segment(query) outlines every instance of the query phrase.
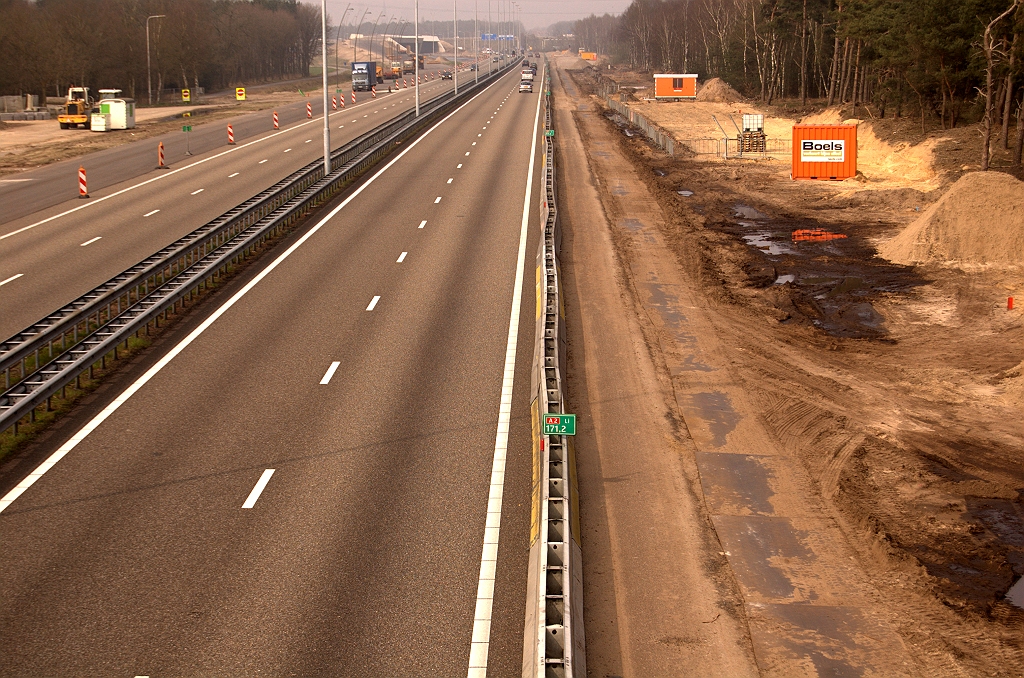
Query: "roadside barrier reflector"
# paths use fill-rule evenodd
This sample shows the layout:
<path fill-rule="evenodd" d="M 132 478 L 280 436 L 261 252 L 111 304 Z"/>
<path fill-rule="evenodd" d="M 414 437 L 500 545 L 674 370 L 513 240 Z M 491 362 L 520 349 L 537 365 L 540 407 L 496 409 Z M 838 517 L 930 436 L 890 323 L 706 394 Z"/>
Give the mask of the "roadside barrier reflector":
<path fill-rule="evenodd" d="M 229 124 L 227 127 L 228 145 L 234 145 L 235 143 L 233 132 L 233 127 Z"/>
<path fill-rule="evenodd" d="M 311 103 L 307 101 L 306 110 L 307 114 L 307 118 L 310 119 L 312 118 L 312 110 Z"/>
<path fill-rule="evenodd" d="M 165 157 L 164 146 L 163 142 L 159 142 L 158 147 L 158 166 L 154 169 L 170 169 L 165 163 Z"/>
<path fill-rule="evenodd" d="M 276 130 L 280 129 L 279 128 L 279 119 L 278 115 L 276 111 L 274 111 L 273 114 L 273 128 Z"/>
<path fill-rule="evenodd" d="M 87 190 L 86 169 L 81 165 L 78 171 L 79 189 L 79 199 L 85 199 L 90 197 Z"/>

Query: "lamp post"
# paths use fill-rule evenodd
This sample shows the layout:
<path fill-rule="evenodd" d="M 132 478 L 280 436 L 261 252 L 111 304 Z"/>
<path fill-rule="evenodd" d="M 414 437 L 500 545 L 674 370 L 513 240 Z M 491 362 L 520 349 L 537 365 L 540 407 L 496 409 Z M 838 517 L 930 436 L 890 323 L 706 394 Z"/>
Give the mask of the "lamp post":
<path fill-rule="evenodd" d="M 414 86 L 415 84 L 415 116 L 419 118 L 420 112 L 419 79 L 419 40 L 418 17 L 418 0 L 414 1 L 414 21 L 415 71 Z"/>
<path fill-rule="evenodd" d="M 363 21 L 368 14 L 371 14 L 371 11 L 368 7 L 356 25 L 356 31 L 355 36 L 356 36 L 353 40 L 353 62 L 357 61 L 357 45 L 360 28 Z"/>
<path fill-rule="evenodd" d="M 394 14 L 389 20 L 386 25 L 385 29 L 382 33 L 382 41 L 381 56 L 383 62 L 385 59 L 385 43 L 388 29 L 393 21 L 394 21 L 398 18 Z M 390 59 L 387 64 L 390 69 Z M 392 61 L 393 59 L 393 53 L 392 55 Z"/>
<path fill-rule="evenodd" d="M 455 95 L 458 94 L 458 32 L 457 6 L 457 0 L 453 0 L 453 37 L 454 57 L 453 78 Z"/>
<path fill-rule="evenodd" d="M 369 46 L 369 56 L 372 60 L 373 57 L 372 52 L 373 38 L 375 34 L 376 28 L 379 22 L 380 18 L 382 18 L 385 13 L 386 12 L 382 11 L 375 21 L 374 25 L 371 31 L 370 39 L 368 44 Z"/>
<path fill-rule="evenodd" d="M 152 94 L 151 71 L 150 48 L 150 43 L 149 20 L 156 18 L 163 18 L 167 15 L 152 15 L 147 17 L 146 22 L 147 63 L 148 100 L 151 107 L 152 103 Z"/>
<path fill-rule="evenodd" d="M 335 46 L 335 61 L 337 80 L 337 85 L 336 89 L 340 89 L 340 71 L 338 65 L 340 37 L 340 32 L 342 28 L 344 20 L 350 10 L 353 9 L 350 2 L 339 21 L 339 25 L 337 31 Z"/>
<path fill-rule="evenodd" d="M 324 160 L 324 169 L 325 177 L 331 173 L 328 95 L 327 50 L 327 31 L 326 0 L 321 0 L 322 40 L 322 67 L 323 103 L 323 138 Z"/>
<path fill-rule="evenodd" d="M 480 69 L 479 60 L 479 50 L 480 36 L 478 23 L 478 0 L 474 0 L 474 31 L 475 35 L 474 39 L 475 47 L 475 65 L 474 69 L 475 79 L 475 83 L 479 83 L 479 73 Z"/>

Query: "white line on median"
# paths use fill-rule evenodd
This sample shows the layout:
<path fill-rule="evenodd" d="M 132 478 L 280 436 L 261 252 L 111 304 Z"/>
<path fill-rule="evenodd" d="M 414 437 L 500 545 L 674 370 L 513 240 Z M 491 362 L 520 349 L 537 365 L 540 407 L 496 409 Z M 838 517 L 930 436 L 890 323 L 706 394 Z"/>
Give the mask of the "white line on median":
<path fill-rule="evenodd" d="M 375 307 L 380 299 L 380 295 L 375 295 L 372 299 L 368 306 L 367 305 L 366 311 L 372 311 Z"/>
<path fill-rule="evenodd" d="M 0 514 L 4 511 L 17 499 L 76 447 L 135 394 L 239 301 L 312 237 L 353 200 L 441 125 L 489 90 L 489 86 L 443 118 L 410 144 L 341 202 L 233 295 L 127 388 L 117 396 L 13 488 L 0 498 Z M 23 275 L 19 274 L 1 284 Z"/>
<path fill-rule="evenodd" d="M 405 259 L 408 253 L 409 252 L 402 252 L 398 258 L 396 263 L 402 263 Z"/>
<path fill-rule="evenodd" d="M 21 277 L 25 274 L 18 274 L 14 275 L 2 281 L 0 281 L 0 286 L 4 285 L 13 281 Z"/>
<path fill-rule="evenodd" d="M 144 217 L 148 217 L 160 212 L 160 209 L 155 209 L 143 215 Z"/>
<path fill-rule="evenodd" d="M 419 227 L 417 228 L 423 229 L 427 223 L 426 219 L 425 221 L 424 219 L 419 225 Z"/>
<path fill-rule="evenodd" d="M 93 243 L 101 239 L 103 237 L 99 236 L 98 236 L 84 242 L 80 244 L 81 247 L 84 247 Z"/>
<path fill-rule="evenodd" d="M 523 283 L 528 230 L 531 207 L 531 198 L 541 98 L 539 92 L 532 137 L 530 159 L 521 224 L 521 229 L 505 359 L 487 510 L 467 678 L 486 678 L 491 623 L 506 459 L 510 422 Z"/>
<path fill-rule="evenodd" d="M 340 361 L 336 361 L 331 363 L 331 364 L 322 378 L 319 383 L 322 385 L 327 385 L 330 381 L 333 376 L 340 365 Z"/>
<path fill-rule="evenodd" d="M 261 476 L 246 499 L 242 506 L 243 509 L 249 509 L 253 508 L 260 495 L 265 488 L 276 469 L 266 469 Z"/>

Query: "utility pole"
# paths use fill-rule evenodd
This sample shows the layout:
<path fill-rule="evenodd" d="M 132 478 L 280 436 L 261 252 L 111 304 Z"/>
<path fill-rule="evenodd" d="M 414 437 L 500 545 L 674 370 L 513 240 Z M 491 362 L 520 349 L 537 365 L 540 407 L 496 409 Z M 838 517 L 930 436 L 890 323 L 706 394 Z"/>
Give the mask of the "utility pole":
<path fill-rule="evenodd" d="M 146 33 L 147 55 L 147 71 L 148 93 L 148 100 L 150 107 L 153 102 L 152 92 L 151 73 L 150 44 L 149 20 L 156 18 L 163 18 L 167 15 L 153 15 L 146 18 Z"/>
<path fill-rule="evenodd" d="M 331 171 L 330 150 L 329 114 L 328 101 L 327 44 L 327 31 L 326 0 L 321 0 L 322 4 L 321 11 L 322 17 L 322 74 L 323 96 L 323 137 L 324 159 L 324 168 L 325 176 L 329 175 Z"/>
<path fill-rule="evenodd" d="M 475 45 L 475 66 L 474 70 L 475 76 L 475 83 L 479 83 L 479 50 L 480 36 L 478 23 L 478 0 L 474 0 L 474 31 L 475 35 L 474 39 Z"/>

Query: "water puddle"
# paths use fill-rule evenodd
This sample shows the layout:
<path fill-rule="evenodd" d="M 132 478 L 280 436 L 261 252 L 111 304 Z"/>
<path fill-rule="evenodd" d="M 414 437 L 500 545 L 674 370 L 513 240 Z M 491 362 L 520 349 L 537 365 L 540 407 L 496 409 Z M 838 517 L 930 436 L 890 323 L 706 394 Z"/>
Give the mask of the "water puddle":
<path fill-rule="evenodd" d="M 1021 577 L 1009 590 L 1006 595 L 1006 599 L 1011 603 L 1017 607 L 1024 608 L 1024 577 Z"/>
<path fill-rule="evenodd" d="M 773 284 L 777 285 L 781 285 L 789 283 L 794 283 L 797 277 L 793 274 L 787 274 L 785 275 L 781 275 L 775 280 Z"/>
<path fill-rule="evenodd" d="M 773 256 L 778 256 L 784 254 L 794 254 L 793 249 L 783 243 L 777 242 L 771 240 L 772 234 L 768 232 L 759 232 L 752 234 L 742 236 L 744 241 L 749 245 L 767 253 Z"/>
<path fill-rule="evenodd" d="M 742 204 L 736 204 L 734 207 L 734 216 L 750 220 L 765 220 L 769 217 L 763 213 L 749 206 Z"/>
<path fill-rule="evenodd" d="M 627 218 L 622 220 L 622 226 L 634 232 L 642 230 L 644 226 L 643 222 L 637 219 Z"/>
<path fill-rule="evenodd" d="M 694 192 L 689 190 L 677 190 L 676 193 L 681 196 L 686 197 L 690 197 L 694 195 Z"/>
<path fill-rule="evenodd" d="M 733 408 L 727 394 L 720 392 L 691 393 L 688 397 L 692 407 L 697 410 L 708 427 L 713 439 L 713 446 L 721 448 L 726 445 L 727 435 L 735 429 L 740 417 Z"/>

